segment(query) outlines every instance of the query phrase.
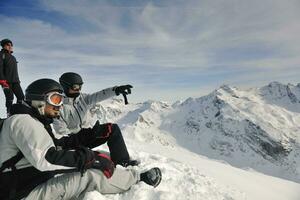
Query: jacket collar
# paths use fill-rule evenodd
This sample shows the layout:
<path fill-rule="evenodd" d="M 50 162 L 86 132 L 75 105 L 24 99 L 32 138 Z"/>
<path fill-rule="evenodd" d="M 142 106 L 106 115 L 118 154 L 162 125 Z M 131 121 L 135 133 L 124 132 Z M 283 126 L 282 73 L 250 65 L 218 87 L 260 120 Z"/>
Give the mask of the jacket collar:
<path fill-rule="evenodd" d="M 1 49 L 1 52 L 5 53 L 10 54 L 8 50 L 4 49 Z"/>
<path fill-rule="evenodd" d="M 66 104 L 71 104 L 75 102 L 78 102 L 81 97 L 82 99 L 82 93 L 79 93 L 81 94 L 77 97 L 76 98 L 68 97 L 65 95 L 63 103 Z"/>
<path fill-rule="evenodd" d="M 54 120 L 45 116 L 40 115 L 37 109 L 32 107 L 29 105 L 25 103 L 21 103 L 23 104 L 13 104 L 11 108 L 11 115 L 20 114 L 28 114 L 33 117 L 38 119 L 39 121 L 45 125 L 46 124 L 51 124 L 53 121 Z"/>

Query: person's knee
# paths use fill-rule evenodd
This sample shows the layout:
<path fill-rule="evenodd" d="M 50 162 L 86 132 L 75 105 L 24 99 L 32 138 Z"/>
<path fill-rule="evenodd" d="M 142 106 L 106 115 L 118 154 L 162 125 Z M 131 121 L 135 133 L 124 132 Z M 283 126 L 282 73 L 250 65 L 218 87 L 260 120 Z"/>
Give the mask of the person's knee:
<path fill-rule="evenodd" d="M 118 125 L 119 124 L 111 124 L 112 129 L 112 133 L 113 135 L 120 134 L 121 134 L 121 131 Z"/>

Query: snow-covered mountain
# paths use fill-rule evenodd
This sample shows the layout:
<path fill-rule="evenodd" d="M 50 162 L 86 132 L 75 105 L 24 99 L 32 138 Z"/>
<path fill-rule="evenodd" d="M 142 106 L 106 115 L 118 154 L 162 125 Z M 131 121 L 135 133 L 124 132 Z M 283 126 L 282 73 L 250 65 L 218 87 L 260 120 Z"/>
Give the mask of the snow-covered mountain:
<path fill-rule="evenodd" d="M 225 161 L 234 166 L 242 168 L 250 168 L 271 175 L 295 181 L 300 183 L 300 161 L 299 157 L 300 149 L 300 86 L 286 85 L 277 82 L 273 82 L 265 87 L 247 90 L 242 90 L 225 85 L 206 96 L 198 98 L 190 98 L 182 102 L 177 102 L 172 105 L 162 102 L 148 101 L 144 103 L 127 106 L 123 105 L 122 100 L 114 100 L 98 106 L 94 111 L 97 115 L 99 119 L 106 121 L 115 121 L 122 125 L 127 137 L 133 139 L 143 142 L 157 142 L 165 146 L 176 146 L 178 145 L 198 154 L 212 158 Z"/>
<path fill-rule="evenodd" d="M 219 167 L 210 167 L 216 171 L 211 173 L 212 177 L 221 173 L 226 168 L 231 166 L 235 170 L 239 168 L 246 173 L 251 173 L 254 178 L 257 174 L 253 172 L 279 178 L 285 186 L 290 181 L 296 182 L 291 188 L 298 188 L 291 193 L 300 198 L 300 87 L 300 83 L 296 86 L 290 84 L 286 85 L 277 82 L 273 82 L 263 87 L 244 90 L 224 85 L 206 96 L 195 98 L 191 98 L 171 104 L 165 102 L 149 101 L 143 103 L 124 105 L 122 100 L 118 99 L 109 100 L 97 105 L 92 111 L 94 119 L 98 119 L 102 122 L 117 122 L 121 127 L 125 137 L 134 154 L 142 159 L 156 160 L 165 164 L 165 168 L 180 167 L 171 163 L 167 164 L 169 158 L 159 158 L 151 156 L 152 152 L 163 156 L 167 150 L 174 152 L 167 155 L 173 157 L 178 162 L 182 161 L 180 168 L 187 168 L 182 173 L 187 170 L 189 174 L 198 173 L 200 165 L 207 162 L 216 162 Z M 248 187 L 252 188 L 257 182 L 248 178 L 249 183 L 242 186 L 237 184 L 237 188 L 233 188 L 218 197 L 210 199 L 255 199 L 261 199 L 264 195 L 269 200 L 268 191 L 256 193 L 252 191 L 246 193 Z M 187 184 L 201 184 L 199 187 L 190 186 L 194 192 L 187 194 L 191 197 L 182 199 L 190 199 L 207 198 L 211 196 L 199 195 L 199 191 L 209 189 L 198 182 L 200 180 L 192 176 L 187 180 L 179 178 L 178 181 L 183 181 Z M 206 168 L 198 175 L 204 177 L 210 169 Z M 232 184 L 231 176 L 236 176 L 229 173 L 227 181 Z M 278 195 L 272 190 L 275 199 L 280 199 Z M 185 160 L 192 154 L 193 160 Z M 157 197 L 148 199 L 169 199 Z M 293 199 L 292 197 L 288 198 L 289 193 L 284 199 Z M 217 180 L 224 175 L 216 176 Z M 164 149 L 160 153 L 156 149 Z M 272 182 L 267 181 L 268 186 Z M 167 168 L 164 173 L 168 173 Z M 193 167 L 189 168 L 186 164 Z M 142 156 L 138 154 L 147 154 Z M 187 153 L 179 153 L 183 151 Z"/>

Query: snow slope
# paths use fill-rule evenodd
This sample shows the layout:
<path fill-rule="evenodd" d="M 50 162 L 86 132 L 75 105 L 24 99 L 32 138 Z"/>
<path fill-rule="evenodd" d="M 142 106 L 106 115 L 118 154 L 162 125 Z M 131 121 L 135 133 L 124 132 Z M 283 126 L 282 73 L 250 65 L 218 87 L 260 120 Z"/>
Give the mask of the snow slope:
<path fill-rule="evenodd" d="M 213 200 L 262 200 L 266 199 L 279 200 L 294 200 L 299 199 L 300 189 L 300 184 L 285 180 L 276 178 L 252 171 L 247 171 L 233 167 L 222 162 L 203 157 L 179 147 L 175 148 L 152 144 L 139 143 L 129 140 L 129 147 L 131 155 L 142 160 L 142 164 L 137 169 L 141 170 L 157 166 L 162 169 L 163 179 L 160 185 L 154 189 L 143 183 L 133 186 L 131 190 L 123 194 L 113 195 L 102 195 L 95 191 L 88 194 L 85 199 L 95 200 L 97 199 L 118 200 L 128 200 L 132 199 L 149 200 L 186 200 L 204 199 Z"/>
<path fill-rule="evenodd" d="M 103 196 L 95 192 L 89 193 L 85 199 L 223 199 L 299 199 L 300 195 L 299 132 L 300 117 L 299 112 L 300 86 L 286 85 L 275 82 L 264 87 L 246 90 L 242 90 L 224 85 L 207 96 L 194 99 L 190 98 L 182 102 L 177 102 L 172 105 L 165 102 L 148 101 L 143 103 L 124 106 L 122 100 L 115 99 L 103 102 L 92 110 L 93 116 L 92 125 L 95 119 L 99 119 L 103 122 L 112 121 L 118 123 L 121 127 L 132 156 L 142 160 L 142 164 L 136 169 L 141 170 L 155 166 L 159 166 L 163 172 L 163 180 L 160 186 L 155 189 L 149 187 L 143 183 L 139 183 L 126 193 L 118 195 L 107 195 Z"/>

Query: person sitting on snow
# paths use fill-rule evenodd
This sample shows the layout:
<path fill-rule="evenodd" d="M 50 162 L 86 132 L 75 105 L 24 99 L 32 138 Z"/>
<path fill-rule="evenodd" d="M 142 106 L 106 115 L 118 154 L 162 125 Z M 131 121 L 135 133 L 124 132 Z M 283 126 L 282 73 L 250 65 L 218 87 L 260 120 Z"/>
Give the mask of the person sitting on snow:
<path fill-rule="evenodd" d="M 92 137 L 97 137 L 99 145 L 107 143 L 112 160 L 116 165 L 118 164 L 125 167 L 130 166 L 135 166 L 139 164 L 139 161 L 130 159 L 130 157 L 119 126 L 116 124 L 110 123 L 100 124 L 98 120 L 94 126 L 89 129 L 84 129 L 83 132 L 81 128 L 87 124 L 87 118 L 90 108 L 99 102 L 119 94 L 130 93 L 131 85 L 126 85 L 115 87 L 105 89 L 92 94 L 80 93 L 83 81 L 79 74 L 72 72 L 68 72 L 61 75 L 59 81 L 63 88 L 66 98 L 64 98 L 64 105 L 60 111 L 60 118 L 53 121 L 53 128 L 58 135 L 74 135 L 72 134 L 86 135 Z"/>
<path fill-rule="evenodd" d="M 140 173 L 133 169 L 123 168 L 116 168 L 109 156 L 90 150 L 101 143 L 101 138 L 97 137 L 97 130 L 93 130 L 94 137 L 89 134 L 78 134 L 62 137 L 58 139 L 54 137 L 51 126 L 53 119 L 59 117 L 60 113 L 59 110 L 63 104 L 63 89 L 59 83 L 51 79 L 39 79 L 28 86 L 25 92 L 25 102 L 22 104 L 13 104 L 11 111 L 11 116 L 4 121 L 0 134 L 0 199 L 67 199 L 80 199 L 84 197 L 87 192 L 95 190 L 103 194 L 121 193 L 127 190 L 133 185 L 141 181 L 155 187 L 161 182 L 161 172 L 159 168 L 153 168 L 145 172 Z M 54 175 L 62 174 L 58 176 Z"/>

